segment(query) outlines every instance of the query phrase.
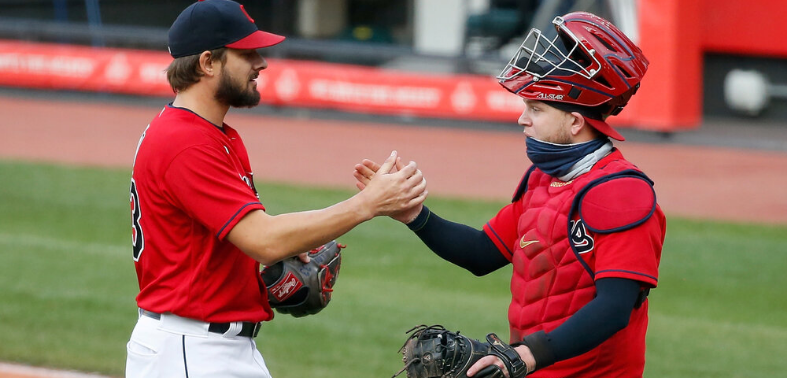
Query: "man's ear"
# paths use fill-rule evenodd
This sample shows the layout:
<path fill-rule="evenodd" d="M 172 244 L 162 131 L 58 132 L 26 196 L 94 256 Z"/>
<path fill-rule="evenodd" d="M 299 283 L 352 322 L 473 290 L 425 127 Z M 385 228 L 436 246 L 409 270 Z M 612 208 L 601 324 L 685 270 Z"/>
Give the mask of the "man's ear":
<path fill-rule="evenodd" d="M 575 136 L 579 135 L 585 127 L 588 127 L 588 125 L 584 118 L 580 113 L 576 112 L 572 112 L 568 115 L 573 118 L 571 122 L 571 135 Z"/>
<path fill-rule="evenodd" d="M 206 50 L 201 53 L 199 57 L 199 68 L 203 75 L 208 76 L 214 76 L 214 70 L 218 67 L 215 67 L 215 61 L 213 61 L 211 52 Z"/>

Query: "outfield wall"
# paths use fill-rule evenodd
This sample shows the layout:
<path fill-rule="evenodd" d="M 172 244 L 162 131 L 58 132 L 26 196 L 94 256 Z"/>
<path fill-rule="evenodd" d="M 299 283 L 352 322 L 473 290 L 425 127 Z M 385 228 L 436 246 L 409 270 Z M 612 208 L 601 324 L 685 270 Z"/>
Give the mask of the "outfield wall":
<path fill-rule="evenodd" d="M 414 73 L 351 65 L 320 62 L 274 59 L 270 58 L 268 67 L 256 81 L 262 97 L 261 102 L 268 105 L 334 109 L 344 111 L 406 116 L 488 121 L 515 122 L 523 106 L 520 98 L 512 95 L 498 85 L 494 77 L 477 75 L 449 75 Z M 58 90 L 94 91 L 149 96 L 174 96 L 165 77 L 165 69 L 172 59 L 166 52 L 110 48 L 95 48 L 83 46 L 0 40 L 0 85 L 6 86 Z M 617 125 L 636 125 L 634 112 L 624 112 L 613 121 Z"/>

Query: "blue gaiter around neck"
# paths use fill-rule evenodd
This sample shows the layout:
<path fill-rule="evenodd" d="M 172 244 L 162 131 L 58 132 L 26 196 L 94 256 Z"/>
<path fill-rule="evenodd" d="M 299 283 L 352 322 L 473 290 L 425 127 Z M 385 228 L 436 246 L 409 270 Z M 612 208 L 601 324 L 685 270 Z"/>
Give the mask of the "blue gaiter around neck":
<path fill-rule="evenodd" d="M 566 175 L 576 163 L 590 153 L 596 150 L 608 142 L 608 138 L 599 138 L 586 142 L 574 144 L 556 144 L 538 140 L 528 136 L 526 140 L 527 152 L 527 156 L 536 167 L 547 174 L 554 177 L 560 177 Z"/>

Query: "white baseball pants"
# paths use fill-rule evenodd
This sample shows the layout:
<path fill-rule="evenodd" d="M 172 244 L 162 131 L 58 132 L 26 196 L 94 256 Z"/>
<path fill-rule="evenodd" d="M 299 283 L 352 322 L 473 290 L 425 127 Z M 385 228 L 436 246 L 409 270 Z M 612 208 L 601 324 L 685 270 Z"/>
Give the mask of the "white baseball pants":
<path fill-rule="evenodd" d="M 146 316 L 140 316 L 127 345 L 126 378 L 204 378 L 211 377 L 234 378 L 272 378 L 263 358 L 257 349 L 254 339 L 248 337 L 228 336 L 216 333 L 208 332 L 208 323 L 188 319 L 169 314 L 162 314 L 160 321 Z"/>

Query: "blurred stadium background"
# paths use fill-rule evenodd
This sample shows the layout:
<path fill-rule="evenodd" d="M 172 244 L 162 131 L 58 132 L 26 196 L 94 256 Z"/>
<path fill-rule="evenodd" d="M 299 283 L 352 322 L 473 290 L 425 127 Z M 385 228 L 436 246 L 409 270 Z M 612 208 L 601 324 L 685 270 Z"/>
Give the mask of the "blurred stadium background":
<path fill-rule="evenodd" d="M 268 57 L 285 61 L 266 75 L 274 88 L 262 101 L 276 106 L 313 107 L 390 115 L 506 122 L 518 111 L 510 109 L 513 101 L 499 92 L 491 76 L 499 72 L 532 26 L 548 32 L 553 16 L 572 10 L 587 10 L 612 20 L 641 46 L 652 63 L 642 89 L 615 123 L 622 126 L 668 133 L 698 129 L 708 117 L 742 117 L 747 124 L 787 120 L 787 72 L 786 68 L 787 46 L 780 37 L 787 34 L 787 25 L 771 15 L 782 14 L 787 7 L 781 0 L 555 0 L 260 0 L 247 2 L 246 8 L 261 28 L 288 36 L 287 43 L 265 50 Z M 165 1 L 139 0 L 1 0 L 0 7 L 0 85 L 62 90 L 76 90 L 170 96 L 161 69 L 170 61 L 166 51 L 166 32 L 172 20 L 191 0 Z"/>
<path fill-rule="evenodd" d="M 693 216 L 679 211 L 711 196 L 711 206 L 731 208 L 756 195 L 770 216 L 749 214 L 736 223 L 734 214 L 724 217 L 725 223 L 694 223 L 678 217 L 668 234 L 669 252 L 686 259 L 665 262 L 663 305 L 654 307 L 649 359 L 658 361 L 646 377 L 781 377 L 787 366 L 778 356 L 787 352 L 787 325 L 779 287 L 785 284 L 783 245 L 787 236 L 787 191 L 784 187 L 787 152 L 787 26 L 778 16 L 787 14 L 787 2 L 777 0 L 241 0 L 260 28 L 288 36 L 287 42 L 264 51 L 272 65 L 258 81 L 264 104 L 235 118 L 251 132 L 259 120 L 313 134 L 304 124 L 336 130 L 346 125 L 387 130 L 386 138 L 416 152 L 430 149 L 442 135 L 465 132 L 465 149 L 483 133 L 514 134 L 521 102 L 498 87 L 494 78 L 532 26 L 547 31 L 553 17 L 571 10 L 589 10 L 612 21 L 638 42 L 652 63 L 642 89 L 614 124 L 632 143 L 646 170 L 667 151 L 683 159 L 679 175 L 698 178 L 668 200 L 680 217 L 707 218 L 705 213 Z M 93 103 L 95 109 L 68 115 L 86 123 L 137 124 L 127 145 L 131 154 L 145 122 L 172 96 L 162 72 L 171 59 L 165 50 L 168 25 L 192 0 L 0 0 L 0 106 L 9 125 L 0 126 L 0 165 L 5 183 L 0 189 L 0 290 L 5 290 L 0 309 L 0 361 L 98 372 L 115 376 L 122 373 L 123 344 L 133 322 L 133 269 L 124 257 L 125 231 L 108 228 L 126 223 L 122 196 L 126 173 L 124 163 L 105 164 L 63 158 L 64 168 L 27 153 L 56 129 L 64 108 Z M 337 331 L 327 332 L 318 322 L 296 323 L 279 316 L 269 337 L 290 350 L 276 351 L 260 343 L 274 370 L 283 372 L 294 354 L 312 340 L 305 335 L 293 338 L 285 329 L 302 327 L 328 341 L 345 336 L 348 343 L 363 344 L 363 333 L 380 332 L 378 324 L 395 325 L 395 335 L 371 336 L 385 353 L 371 355 L 373 377 L 398 366 L 393 352 L 409 319 L 379 320 L 358 315 L 389 311 L 417 319 L 412 297 L 392 293 L 393 303 L 365 303 L 375 291 L 397 290 L 397 276 L 408 288 L 424 276 L 393 260 L 380 250 L 379 262 L 369 253 L 349 264 L 344 281 L 348 298 L 320 316 Z M 504 332 L 504 322 L 472 306 L 445 299 L 423 316 L 445 320 L 441 307 L 458 306 L 467 318 L 446 317 L 477 338 L 490 331 Z M 490 196 L 445 189 L 438 194 L 482 199 L 479 204 L 437 199 L 447 214 L 476 209 L 481 215 L 466 222 L 481 222 L 491 216 L 513 186 L 501 182 L 503 189 Z M 410 235 L 367 226 L 350 236 L 351 243 L 374 250 L 401 242 Z M 739 184 L 746 192 L 704 190 L 713 178 L 700 170 L 714 163 L 700 162 L 702 158 L 717 161 L 716 170 L 747 177 Z M 74 129 L 77 135 L 47 145 L 64 156 L 90 149 L 90 130 Z M 497 275 L 483 285 L 500 293 L 482 304 L 504 312 L 506 297 L 505 275 Z M 83 281 L 69 279 L 58 289 L 56 279 L 16 282 L 43 274 L 40 269 L 81 272 Z M 67 342 L 81 334 L 68 332 L 61 323 L 78 325 L 80 316 L 96 325 L 84 338 L 106 338 L 106 342 Z M 290 211 L 326 205 L 346 194 L 330 192 L 304 205 L 295 198 L 275 211 Z M 336 376 L 320 371 L 320 365 L 335 363 L 312 356 L 295 375 L 275 374 L 277 378 L 301 376 Z M 84 262 L 99 259 L 99 267 L 117 268 L 125 281 L 101 287 L 113 274 L 94 275 Z M 429 253 L 411 239 L 397 248 L 410 259 Z M 453 282 L 477 301 L 484 294 L 470 278 Z M 390 285 L 365 276 L 366 268 L 382 265 Z M 75 222 L 108 229 L 100 236 L 91 237 L 90 230 L 73 231 Z M 58 253 L 55 244 L 79 259 L 51 266 Z M 84 200 L 85 211 L 75 214 L 58 200 Z M 440 130 L 424 143 L 412 139 L 415 130 Z M 450 298 L 451 285 L 429 281 L 430 289 Z M 277 176 L 281 182 L 309 186 L 302 178 Z M 672 146 L 698 147 L 699 154 L 683 155 Z M 273 195 L 299 190 L 270 183 Z M 17 328 L 40 326 L 32 340 Z M 277 157 L 261 155 L 251 162 L 258 167 Z M 113 167 L 110 171 L 82 170 L 79 165 Z M 734 163 L 749 159 L 760 165 L 754 170 Z M 41 201 L 32 212 L 19 206 L 26 201 Z M 0 365 L 24 378 L 32 371 Z M 347 355 L 372 352 L 367 344 L 361 351 L 343 349 Z M 41 311 L 50 313 L 40 325 L 34 317 Z M 142 114 L 127 112 L 124 105 L 142 109 Z M 441 161 L 435 160 L 430 168 L 434 177 Z M 43 214 L 54 209 L 65 220 Z M 97 185 L 98 177 L 110 177 L 109 183 Z M 363 372 L 363 362 L 347 366 Z M 348 329 L 345 319 L 350 319 L 358 329 Z M 82 177 L 86 182 L 70 182 L 69 177 Z M 447 171 L 461 182 L 461 172 Z M 290 201 L 284 194 L 270 201 Z M 52 229 L 34 231 L 36 223 Z M 48 125 L 25 124 L 44 119 Z"/>

